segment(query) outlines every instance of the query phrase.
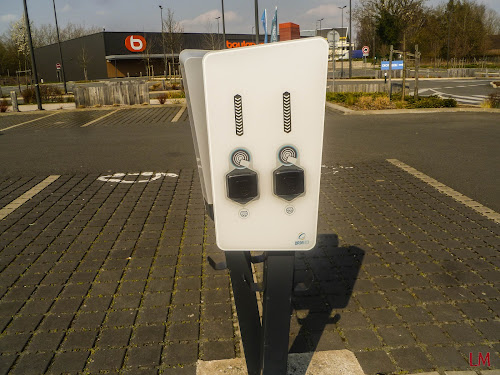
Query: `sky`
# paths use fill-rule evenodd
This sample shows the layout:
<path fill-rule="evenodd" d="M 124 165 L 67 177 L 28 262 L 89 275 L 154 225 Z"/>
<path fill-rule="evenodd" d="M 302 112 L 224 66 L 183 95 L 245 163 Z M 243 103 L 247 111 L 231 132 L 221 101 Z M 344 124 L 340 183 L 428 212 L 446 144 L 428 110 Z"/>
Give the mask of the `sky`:
<path fill-rule="evenodd" d="M 159 5 L 173 10 L 176 20 L 182 24 L 185 32 L 217 32 L 217 17 L 221 15 L 221 0 L 82 0 L 56 0 L 59 25 L 64 25 L 69 22 L 101 27 L 109 31 L 161 31 L 161 22 Z M 264 9 L 267 9 L 269 26 L 276 6 L 278 7 L 278 22 L 293 22 L 300 25 L 301 30 L 312 30 L 319 26 L 318 19 L 325 18 L 321 23 L 322 28 L 341 26 L 342 12 L 339 7 L 347 5 L 343 14 L 344 26 L 348 25 L 349 0 L 259 0 L 259 20 Z M 225 0 L 226 33 L 251 33 L 254 23 L 254 0 Z M 28 0 L 28 10 L 30 18 L 35 25 L 54 22 L 52 0 Z M 3 4 L 0 8 L 0 35 L 9 29 L 9 24 L 21 17 L 23 9 L 22 0 L 1 0 Z M 500 0 L 476 0 L 484 4 L 500 13 Z M 447 0 L 428 0 L 427 5 L 435 5 Z M 353 9 L 358 0 L 352 0 Z"/>

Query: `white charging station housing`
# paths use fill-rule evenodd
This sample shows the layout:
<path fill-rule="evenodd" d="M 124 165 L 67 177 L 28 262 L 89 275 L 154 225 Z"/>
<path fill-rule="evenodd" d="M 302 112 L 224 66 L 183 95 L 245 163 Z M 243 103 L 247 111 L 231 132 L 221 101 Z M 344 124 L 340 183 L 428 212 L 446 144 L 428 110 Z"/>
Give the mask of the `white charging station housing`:
<path fill-rule="evenodd" d="M 203 197 L 207 205 L 213 205 L 212 191 L 210 171 L 210 165 L 206 116 L 205 96 L 203 84 L 202 57 L 209 51 L 203 50 L 183 50 L 179 57 L 183 79 L 184 89 L 188 106 L 187 106 L 190 122 L 199 176 L 201 184 Z"/>
<path fill-rule="evenodd" d="M 195 147 L 202 166 L 203 183 L 211 185 L 217 244 L 223 251 L 240 250 L 274 251 L 309 250 L 316 244 L 323 135 L 328 55 L 328 44 L 322 37 L 304 39 L 210 52 L 183 60 L 188 86 L 192 126 L 196 133 Z M 197 81 L 195 96 L 189 70 L 191 60 L 197 71 L 192 78 Z M 195 109 L 205 106 L 205 117 L 195 115 Z M 207 148 L 203 144 L 203 126 L 206 126 Z M 201 86 L 204 92 L 203 101 L 198 91 Z M 201 75 L 203 83 L 198 83 Z M 210 173 L 205 169 L 209 165 Z"/>

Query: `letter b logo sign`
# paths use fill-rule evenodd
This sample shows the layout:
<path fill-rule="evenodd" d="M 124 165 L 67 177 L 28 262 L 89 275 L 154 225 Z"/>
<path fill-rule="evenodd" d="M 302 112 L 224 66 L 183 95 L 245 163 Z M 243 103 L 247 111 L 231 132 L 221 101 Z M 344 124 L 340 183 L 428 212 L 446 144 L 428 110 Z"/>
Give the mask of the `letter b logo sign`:
<path fill-rule="evenodd" d="M 142 36 L 138 35 L 129 35 L 125 40 L 125 45 L 128 50 L 132 52 L 143 52 L 146 47 L 146 41 Z"/>

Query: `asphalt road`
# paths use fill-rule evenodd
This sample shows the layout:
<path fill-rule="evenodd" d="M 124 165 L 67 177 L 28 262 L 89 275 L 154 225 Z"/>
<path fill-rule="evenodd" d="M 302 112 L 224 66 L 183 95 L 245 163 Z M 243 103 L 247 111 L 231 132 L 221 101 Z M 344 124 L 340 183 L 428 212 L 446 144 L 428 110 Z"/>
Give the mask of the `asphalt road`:
<path fill-rule="evenodd" d="M 500 163 L 500 115 L 491 113 L 438 113 L 428 114 L 363 116 L 359 115 L 341 115 L 328 110 L 326 114 L 324 146 L 324 163 L 330 165 L 354 162 L 374 162 L 392 158 L 396 158 L 464 194 L 495 210 L 500 212 L 500 175 L 497 170 Z M 192 168 L 196 166 L 189 125 L 187 121 L 172 123 L 151 122 L 154 115 L 140 116 L 142 122 L 113 122 L 113 116 L 117 116 L 121 111 L 87 127 L 80 127 L 84 121 L 77 122 L 87 112 L 75 110 L 72 115 L 62 112 L 43 120 L 39 120 L 8 130 L 0 131 L 0 174 L 16 176 L 81 173 L 164 171 L 185 168 Z M 5 129 L 14 117 L 28 115 L 0 116 L 0 129 Z M 87 114 L 89 120 L 107 113 L 103 111 L 96 114 Z M 164 106 L 151 112 L 166 110 Z M 133 108 L 122 111 L 138 111 Z"/>

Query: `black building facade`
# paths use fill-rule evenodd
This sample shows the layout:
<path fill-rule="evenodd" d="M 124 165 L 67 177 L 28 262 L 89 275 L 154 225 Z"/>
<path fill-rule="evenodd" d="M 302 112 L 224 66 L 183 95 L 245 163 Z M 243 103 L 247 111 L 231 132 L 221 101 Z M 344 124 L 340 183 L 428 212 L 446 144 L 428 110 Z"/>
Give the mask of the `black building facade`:
<path fill-rule="evenodd" d="M 104 79 L 108 78 L 133 77 L 146 76 L 149 70 L 150 75 L 163 75 L 166 69 L 168 74 L 178 72 L 178 55 L 184 49 L 219 49 L 223 48 L 222 34 L 183 33 L 171 35 L 165 34 L 165 51 L 167 64 L 165 64 L 162 41 L 162 33 L 145 32 L 102 32 L 61 42 L 66 80 L 71 81 Z M 60 80 L 60 71 L 57 67 L 60 61 L 57 43 L 35 49 L 36 60 L 39 76 L 46 82 L 55 82 Z M 232 48 L 254 44 L 254 36 L 245 34 L 226 34 L 226 48 Z"/>

